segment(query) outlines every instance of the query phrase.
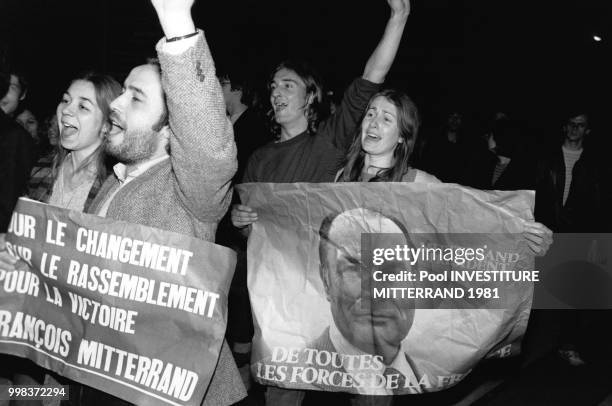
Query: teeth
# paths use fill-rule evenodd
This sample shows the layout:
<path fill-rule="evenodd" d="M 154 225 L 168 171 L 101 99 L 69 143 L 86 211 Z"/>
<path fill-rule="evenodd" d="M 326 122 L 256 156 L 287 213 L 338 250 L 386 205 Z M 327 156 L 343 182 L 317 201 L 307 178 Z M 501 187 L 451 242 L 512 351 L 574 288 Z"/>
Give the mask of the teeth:
<path fill-rule="evenodd" d="M 109 133 L 109 135 L 114 135 L 122 132 L 124 129 L 120 126 L 114 122 L 112 122 L 112 127 Z"/>

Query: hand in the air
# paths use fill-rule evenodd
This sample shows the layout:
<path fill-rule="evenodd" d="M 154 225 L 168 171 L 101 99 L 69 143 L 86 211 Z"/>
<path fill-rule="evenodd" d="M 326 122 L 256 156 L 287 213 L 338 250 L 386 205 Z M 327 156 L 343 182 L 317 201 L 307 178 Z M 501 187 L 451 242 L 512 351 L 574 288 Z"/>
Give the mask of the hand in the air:
<path fill-rule="evenodd" d="M 410 1 L 408 0 L 386 0 L 389 5 L 393 14 L 405 16 L 407 17 L 410 13 L 411 8 L 410 5 Z"/>

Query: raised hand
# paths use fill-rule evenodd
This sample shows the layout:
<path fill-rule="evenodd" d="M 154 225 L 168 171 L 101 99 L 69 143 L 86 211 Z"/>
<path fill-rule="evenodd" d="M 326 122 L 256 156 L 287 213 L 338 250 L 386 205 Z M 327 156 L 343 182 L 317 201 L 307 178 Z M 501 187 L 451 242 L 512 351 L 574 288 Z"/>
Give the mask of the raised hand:
<path fill-rule="evenodd" d="M 194 0 L 150 0 L 155 9 L 166 38 L 178 37 L 192 33 L 196 30 L 191 15 L 191 8 L 194 4 Z"/>
<path fill-rule="evenodd" d="M 410 13 L 410 1 L 408 0 L 386 0 L 389 5 L 393 14 L 399 15 L 407 17 Z"/>
<path fill-rule="evenodd" d="M 194 3 L 194 0 L 151 0 L 151 2 L 157 12 L 158 16 L 166 15 L 170 15 L 180 13 L 189 13 Z"/>

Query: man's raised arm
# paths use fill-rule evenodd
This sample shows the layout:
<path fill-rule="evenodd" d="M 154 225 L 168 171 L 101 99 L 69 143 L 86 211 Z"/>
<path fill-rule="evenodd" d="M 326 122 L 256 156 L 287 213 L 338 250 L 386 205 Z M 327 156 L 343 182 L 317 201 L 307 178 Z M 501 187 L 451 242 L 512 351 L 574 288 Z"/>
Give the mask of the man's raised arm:
<path fill-rule="evenodd" d="M 162 70 L 162 86 L 166 95 L 171 133 L 169 143 L 172 166 L 177 180 L 177 186 L 186 206 L 200 221 L 218 221 L 227 209 L 230 197 L 230 182 L 236 170 L 236 148 L 231 124 L 226 117 L 222 91 L 216 75 L 213 60 L 202 31 L 195 35 L 196 29 L 190 13 L 194 0 L 151 0 L 156 11 L 165 36 L 156 46 Z"/>

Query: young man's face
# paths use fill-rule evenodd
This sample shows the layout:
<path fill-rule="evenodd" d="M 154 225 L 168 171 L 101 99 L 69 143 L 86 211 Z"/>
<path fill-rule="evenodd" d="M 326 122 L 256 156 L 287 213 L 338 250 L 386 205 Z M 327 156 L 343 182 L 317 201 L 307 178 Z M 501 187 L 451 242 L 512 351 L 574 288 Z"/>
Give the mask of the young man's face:
<path fill-rule="evenodd" d="M 294 126 L 297 124 L 307 125 L 307 121 L 306 112 L 311 101 L 308 97 L 305 83 L 294 71 L 284 68 L 276 72 L 270 85 L 270 100 L 274 113 L 276 122 L 282 126 Z"/>
<path fill-rule="evenodd" d="M 135 163 L 150 158 L 157 150 L 160 140 L 160 133 L 154 129 L 165 112 L 164 101 L 160 75 L 155 66 L 151 65 L 142 65 L 133 69 L 125 80 L 123 93 L 111 103 L 111 121 L 113 125 L 106 142 L 106 149 L 109 154 L 116 157 L 121 163 Z"/>
<path fill-rule="evenodd" d="M 590 132 L 588 125 L 588 118 L 584 115 L 579 115 L 569 119 L 565 126 L 565 135 L 567 140 L 574 141 L 581 141 L 584 137 L 584 136 Z"/>
<path fill-rule="evenodd" d="M 11 75 L 10 79 L 10 83 L 8 91 L 4 97 L 0 101 L 0 107 L 6 115 L 11 115 L 17 110 L 20 101 L 24 99 L 25 95 L 19 80 L 16 75 Z"/>

